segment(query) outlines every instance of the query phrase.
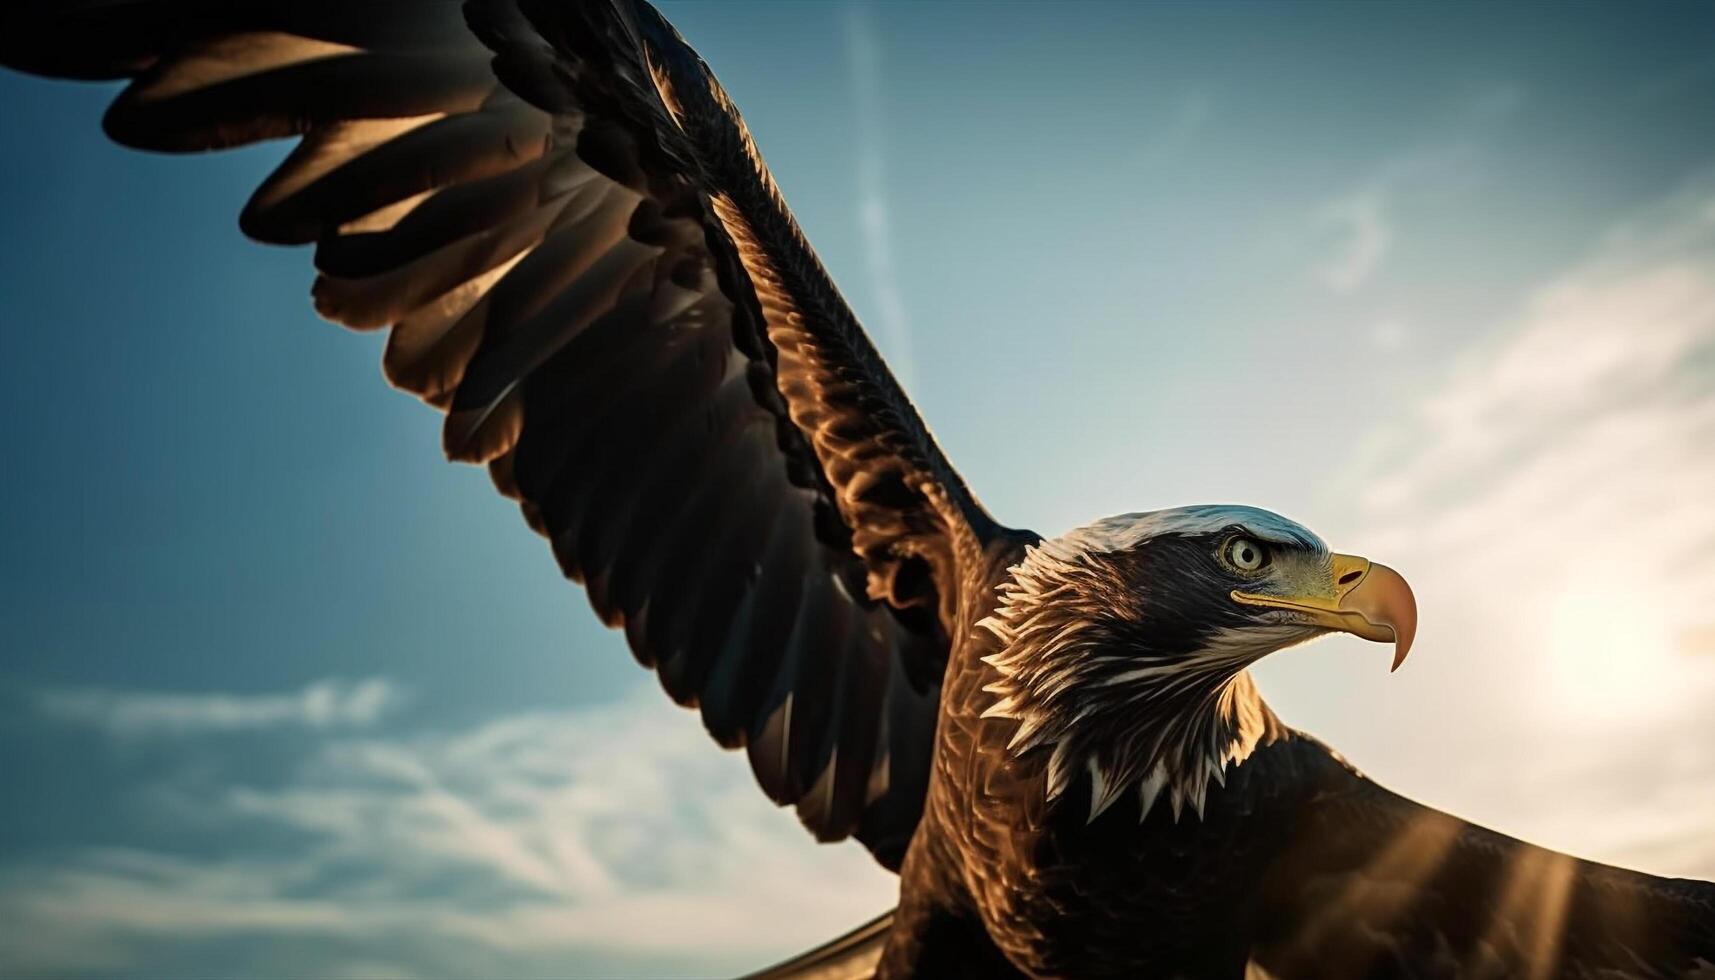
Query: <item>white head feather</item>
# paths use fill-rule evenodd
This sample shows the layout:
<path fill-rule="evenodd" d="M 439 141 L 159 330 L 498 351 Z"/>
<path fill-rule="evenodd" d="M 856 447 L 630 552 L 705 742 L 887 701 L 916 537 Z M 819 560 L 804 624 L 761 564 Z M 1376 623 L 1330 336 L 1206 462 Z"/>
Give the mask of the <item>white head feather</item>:
<path fill-rule="evenodd" d="M 1266 712 L 1244 667 L 1266 653 L 1314 636 L 1319 631 L 1289 624 L 1214 631 L 1197 651 L 1169 659 L 1152 659 L 1115 648 L 1103 627 L 1120 596 L 1106 557 L 1127 552 L 1158 536 L 1212 534 L 1235 526 L 1260 539 L 1325 552 L 1323 541 L 1303 527 L 1272 512 L 1239 505 L 1206 505 L 1108 517 L 1030 547 L 998 590 L 1000 601 L 994 613 L 977 624 L 1000 640 L 1000 649 L 984 659 L 999 675 L 983 689 L 998 698 L 982 716 L 1014 719 L 1018 724 L 1007 748 L 1020 755 L 1038 747 L 1048 749 L 1047 792 L 1051 799 L 1062 794 L 1081 770 L 1091 774 L 1090 820 L 1130 791 L 1136 792 L 1145 817 L 1158 799 L 1167 798 L 1177 817 L 1186 806 L 1202 815 L 1210 782 L 1224 786 L 1225 769 L 1249 756 L 1264 733 Z M 1191 692 L 1193 715 L 1175 728 L 1184 738 L 1168 741 L 1150 710 Z M 1099 716 L 1130 712 L 1137 724 L 1094 735 Z"/>

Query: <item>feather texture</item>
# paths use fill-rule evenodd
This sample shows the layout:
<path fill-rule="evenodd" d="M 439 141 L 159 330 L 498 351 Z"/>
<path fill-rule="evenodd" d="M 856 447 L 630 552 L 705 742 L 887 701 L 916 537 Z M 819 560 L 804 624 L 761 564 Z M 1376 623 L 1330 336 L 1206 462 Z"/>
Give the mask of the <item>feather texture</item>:
<path fill-rule="evenodd" d="M 1281 857 L 1263 880 L 1258 899 L 1264 929 L 1253 956 L 1275 977 L 1601 977 L 1616 980 L 1678 980 L 1715 975 L 1715 884 L 1662 878 L 1576 859 L 1522 842 L 1404 799 L 1373 783 L 1315 740 L 1302 737 L 1262 764 L 1286 773 L 1304 794 L 1294 812 L 1265 811 L 1256 818 L 1278 820 L 1286 836 Z"/>
<path fill-rule="evenodd" d="M 241 228 L 263 242 L 316 245 L 315 307 L 326 317 L 356 329 L 390 329 L 383 366 L 388 381 L 446 410 L 444 445 L 450 458 L 482 463 L 547 538 L 567 575 L 586 583 L 599 616 L 616 626 L 677 702 L 698 707 L 719 743 L 748 748 L 760 785 L 825 840 L 858 834 L 887 866 L 897 865 L 921 807 L 948 626 L 908 608 L 951 609 L 957 555 L 990 526 L 918 421 L 793 223 L 730 103 L 698 59 L 650 8 L 625 2 L 365 1 L 72 0 L 14 5 L 0 15 L 0 62 L 52 76 L 131 79 L 105 115 L 106 131 L 125 145 L 183 153 L 296 135 L 302 138 L 243 208 Z M 885 499 L 865 490 L 864 468 L 887 470 L 912 491 Z M 911 589 L 874 587 L 927 560 L 939 578 L 914 578 Z"/>

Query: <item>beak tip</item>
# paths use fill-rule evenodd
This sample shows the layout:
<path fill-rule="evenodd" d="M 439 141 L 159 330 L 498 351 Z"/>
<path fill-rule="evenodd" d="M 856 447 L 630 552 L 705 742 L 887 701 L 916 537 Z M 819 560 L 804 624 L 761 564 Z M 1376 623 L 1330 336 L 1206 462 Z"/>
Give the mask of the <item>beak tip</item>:
<path fill-rule="evenodd" d="M 1371 623 L 1385 627 L 1391 635 L 1395 648 L 1390 673 L 1396 672 L 1406 660 L 1415 640 L 1417 621 L 1416 601 L 1409 586 L 1399 574 L 1387 566 L 1375 562 L 1370 569 L 1370 573 L 1349 598 L 1360 599 L 1355 605 Z M 1364 591 L 1366 595 L 1358 596 L 1358 591 Z"/>
<path fill-rule="evenodd" d="M 1390 669 L 1390 673 L 1397 672 L 1405 662 L 1413 645 L 1415 629 L 1410 629 L 1402 633 L 1398 627 L 1394 627 L 1395 636 L 1394 640 L 1395 648 L 1394 655 Z"/>

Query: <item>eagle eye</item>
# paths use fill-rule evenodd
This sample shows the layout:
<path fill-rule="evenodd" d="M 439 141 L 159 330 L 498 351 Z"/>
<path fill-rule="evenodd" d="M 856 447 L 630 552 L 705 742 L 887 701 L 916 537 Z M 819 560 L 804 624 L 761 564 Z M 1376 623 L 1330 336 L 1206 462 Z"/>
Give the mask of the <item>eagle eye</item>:
<path fill-rule="evenodd" d="M 1224 549 L 1224 557 L 1227 563 L 1239 571 L 1246 573 L 1253 573 L 1259 571 L 1269 563 L 1270 557 L 1268 551 L 1264 545 L 1250 538 L 1239 536 L 1228 540 Z"/>

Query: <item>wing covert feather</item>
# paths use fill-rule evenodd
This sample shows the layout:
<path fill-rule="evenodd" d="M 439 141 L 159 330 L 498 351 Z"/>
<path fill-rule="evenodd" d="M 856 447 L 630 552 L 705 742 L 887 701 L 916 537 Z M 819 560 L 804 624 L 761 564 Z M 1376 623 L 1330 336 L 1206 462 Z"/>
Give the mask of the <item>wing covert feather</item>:
<path fill-rule="evenodd" d="M 1259 919 L 1267 930 L 1253 957 L 1276 978 L 1602 978 L 1606 980 L 1678 980 L 1715 975 L 1715 884 L 1663 878 L 1574 858 L 1499 834 L 1399 796 L 1365 778 L 1318 742 L 1305 738 L 1294 750 L 1295 779 L 1316 787 L 1313 797 L 1293 814 L 1260 815 L 1287 830 L 1290 841 L 1263 884 Z"/>

